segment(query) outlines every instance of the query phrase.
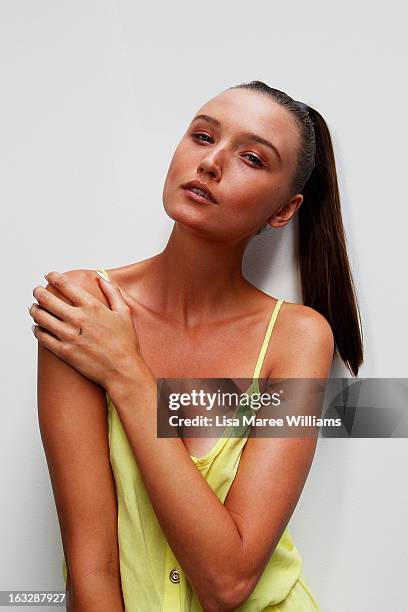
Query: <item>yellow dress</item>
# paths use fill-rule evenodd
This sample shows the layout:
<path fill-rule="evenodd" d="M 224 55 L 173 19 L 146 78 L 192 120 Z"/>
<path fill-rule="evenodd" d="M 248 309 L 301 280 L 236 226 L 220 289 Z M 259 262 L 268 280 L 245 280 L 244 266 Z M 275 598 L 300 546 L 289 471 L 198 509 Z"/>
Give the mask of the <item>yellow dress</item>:
<path fill-rule="evenodd" d="M 129 442 L 112 400 L 107 393 L 110 459 L 115 481 L 118 505 L 118 536 L 121 580 L 126 612 L 204 612 L 178 561 L 174 555 L 159 524 L 146 490 Z M 293 542 L 287 526 L 248 601 L 238 608 L 237 612 L 259 612 L 264 611 L 287 612 L 321 612 L 319 607 L 303 578 L 301 557 Z M 232 437 L 234 427 L 227 427 L 212 449 L 203 457 L 190 456 L 195 465 L 222 503 L 224 502 L 238 469 L 242 451 L 246 443 L 248 434 Z M 260 393 L 258 380 L 273 328 L 280 308 L 284 300 L 279 299 L 272 312 L 256 364 L 251 384 L 246 394 Z M 61 565 L 65 582 L 67 578 L 65 557 Z M 98 269 L 104 275 L 108 276 L 106 270 Z"/>

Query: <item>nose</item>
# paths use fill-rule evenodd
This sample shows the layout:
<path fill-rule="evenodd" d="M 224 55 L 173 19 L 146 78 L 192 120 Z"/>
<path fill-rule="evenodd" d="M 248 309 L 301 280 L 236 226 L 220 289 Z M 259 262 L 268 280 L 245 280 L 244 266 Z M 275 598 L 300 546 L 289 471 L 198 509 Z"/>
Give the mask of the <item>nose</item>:
<path fill-rule="evenodd" d="M 221 174 L 221 170 L 219 165 L 215 159 L 214 155 L 208 155 L 200 161 L 198 168 L 198 174 L 208 174 L 215 179 L 219 180 Z"/>

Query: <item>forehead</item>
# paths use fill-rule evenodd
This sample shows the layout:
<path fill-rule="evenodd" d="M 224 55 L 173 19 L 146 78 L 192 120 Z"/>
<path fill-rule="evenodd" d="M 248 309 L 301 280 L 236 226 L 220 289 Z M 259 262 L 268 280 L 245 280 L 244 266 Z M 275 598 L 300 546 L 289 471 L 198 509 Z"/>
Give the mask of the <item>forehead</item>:
<path fill-rule="evenodd" d="M 295 155 L 298 143 L 298 130 L 290 112 L 274 101 L 271 97 L 246 89 L 231 89 L 223 92 L 211 99 L 200 108 L 195 115 L 204 114 L 212 116 L 221 123 L 221 129 L 232 133 L 251 132 L 269 140 L 278 148 L 282 157 L 290 162 Z"/>

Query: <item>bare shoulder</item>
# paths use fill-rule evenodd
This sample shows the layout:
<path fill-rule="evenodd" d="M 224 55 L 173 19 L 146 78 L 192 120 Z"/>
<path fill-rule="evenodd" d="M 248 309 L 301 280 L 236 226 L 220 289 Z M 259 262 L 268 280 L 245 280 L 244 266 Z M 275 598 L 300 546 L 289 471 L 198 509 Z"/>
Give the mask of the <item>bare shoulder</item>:
<path fill-rule="evenodd" d="M 97 270 L 98 268 L 93 269 L 75 269 L 62 272 L 76 284 L 77 284 L 93 295 L 98 298 L 104 298 L 104 295 L 102 291 L 99 286 Z"/>
<path fill-rule="evenodd" d="M 281 310 L 281 322 L 288 333 L 288 340 L 292 337 L 299 337 L 299 334 L 306 338 L 307 337 L 316 338 L 320 341 L 325 340 L 330 341 L 333 337 L 333 333 L 330 324 L 324 316 L 316 310 L 308 306 L 289 302 L 285 302 Z"/>
<path fill-rule="evenodd" d="M 97 268 L 93 269 L 73 269 L 61 272 L 75 284 L 79 286 L 89 293 L 94 297 L 106 305 L 108 305 L 108 302 L 104 294 L 99 285 L 98 279 Z M 50 291 L 55 295 L 69 304 L 69 300 L 59 292 L 57 288 L 52 285 L 49 282 L 45 288 Z"/>
<path fill-rule="evenodd" d="M 328 375 L 333 357 L 335 344 L 332 328 L 326 318 L 313 308 L 303 305 L 289 302 L 285 302 L 281 308 L 276 334 L 279 345 L 279 360 L 272 372 L 273 376 L 302 377 L 309 377 L 316 376 L 324 378 Z"/>
<path fill-rule="evenodd" d="M 101 301 L 106 305 L 108 304 L 105 296 L 99 285 L 97 270 L 102 269 L 106 271 L 109 277 L 113 282 L 122 287 L 132 295 L 137 295 L 137 289 L 153 266 L 157 256 L 152 256 L 150 258 L 113 268 L 109 268 L 100 266 L 94 269 L 74 269 L 62 272 L 69 278 Z"/>

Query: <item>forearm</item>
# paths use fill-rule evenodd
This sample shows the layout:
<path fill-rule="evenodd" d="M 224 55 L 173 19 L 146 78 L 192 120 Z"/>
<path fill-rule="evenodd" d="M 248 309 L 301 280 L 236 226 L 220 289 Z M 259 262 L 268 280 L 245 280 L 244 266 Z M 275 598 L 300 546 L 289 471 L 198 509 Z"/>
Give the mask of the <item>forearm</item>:
<path fill-rule="evenodd" d="M 119 568 L 113 566 L 96 570 L 81 576 L 72 577 L 68 571 L 66 584 L 67 596 L 67 612 L 110 612 L 114 610 L 118 612 L 124 612 L 125 608 L 123 598 Z"/>
<path fill-rule="evenodd" d="M 203 602 L 210 594 L 217 598 L 219 593 L 227 601 L 244 588 L 242 575 L 240 571 L 242 556 L 242 540 L 237 526 L 232 517 L 194 465 L 183 442 L 178 438 L 157 438 L 157 395 L 155 382 L 148 379 L 136 380 L 113 385 L 108 391 L 119 415 L 136 459 L 148 494 L 162 529 L 172 549 L 198 596 Z"/>

